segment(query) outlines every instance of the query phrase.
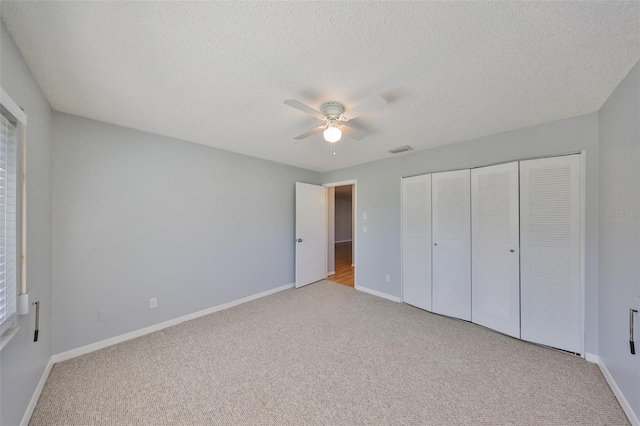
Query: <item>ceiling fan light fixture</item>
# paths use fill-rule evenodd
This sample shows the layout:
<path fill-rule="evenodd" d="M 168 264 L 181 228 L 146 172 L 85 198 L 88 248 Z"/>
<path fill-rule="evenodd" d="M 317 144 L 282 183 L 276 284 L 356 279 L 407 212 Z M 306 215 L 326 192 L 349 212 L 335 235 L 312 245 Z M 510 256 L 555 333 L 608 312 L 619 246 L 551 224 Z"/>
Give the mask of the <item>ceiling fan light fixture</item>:
<path fill-rule="evenodd" d="M 350 110 L 346 111 L 343 105 L 337 102 L 326 102 L 317 110 L 295 99 L 288 99 L 283 102 L 289 106 L 312 116 L 323 121 L 323 124 L 315 127 L 295 137 L 294 140 L 301 140 L 322 131 L 325 140 L 331 143 L 335 143 L 341 140 L 342 134 L 339 124 L 342 123 L 349 131 L 348 136 L 356 140 L 362 139 L 362 132 L 358 131 L 352 126 L 346 123 L 361 116 L 375 111 L 387 105 L 387 100 L 381 96 L 375 96 L 368 101 Z"/>
<path fill-rule="evenodd" d="M 340 140 L 342 135 L 342 132 L 333 120 L 329 120 L 327 127 L 323 133 L 324 138 L 327 142 L 334 143 Z"/>

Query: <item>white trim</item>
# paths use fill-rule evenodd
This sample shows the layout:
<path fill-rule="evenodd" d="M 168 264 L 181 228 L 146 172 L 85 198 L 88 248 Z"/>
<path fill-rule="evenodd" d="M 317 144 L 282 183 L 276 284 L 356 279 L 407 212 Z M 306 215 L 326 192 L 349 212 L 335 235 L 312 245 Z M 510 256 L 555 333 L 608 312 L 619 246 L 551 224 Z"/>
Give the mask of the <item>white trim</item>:
<path fill-rule="evenodd" d="M 355 262 L 357 262 L 358 244 L 358 226 L 359 221 L 357 205 L 357 179 L 355 179 L 337 182 L 325 183 L 322 185 L 328 188 L 340 186 L 353 185 L 352 200 L 353 200 L 352 207 L 352 215 L 354 223 L 352 233 L 353 237 L 352 244 L 352 250 L 353 254 L 352 259 L 353 262 L 352 267 L 355 267 Z M 354 270 L 354 288 L 357 288 L 358 278 L 358 271 L 356 267 Z"/>
<path fill-rule="evenodd" d="M 0 107 L 7 112 L 7 126 L 14 127 L 15 137 L 6 136 L 6 148 L 13 153 L 12 147 L 15 143 L 15 170 L 11 174 L 15 173 L 16 190 L 12 200 L 16 206 L 21 206 L 14 212 L 15 220 L 15 236 L 13 243 L 5 241 L 7 248 L 13 245 L 15 264 L 13 268 L 14 276 L 12 280 L 6 279 L 3 286 L 12 286 L 16 292 L 7 298 L 9 305 L 8 312 L 14 311 L 8 317 L 4 317 L 1 326 L 0 350 L 2 350 L 17 333 L 18 329 L 18 296 L 26 292 L 26 265 L 25 261 L 26 239 L 26 219 L 25 164 L 24 157 L 21 165 L 20 151 L 22 147 L 22 154 L 26 153 L 25 136 L 25 128 L 27 120 L 27 116 L 1 86 L 0 89 Z"/>
<path fill-rule="evenodd" d="M 582 353 L 586 354 L 586 286 L 585 282 L 586 274 L 586 249 L 585 245 L 586 235 L 586 151 L 582 150 L 580 154 L 581 163 L 580 202 L 580 244 L 579 248 L 580 252 L 579 256 L 580 262 L 580 276 L 579 280 L 580 296 L 580 328 L 582 344 Z"/>
<path fill-rule="evenodd" d="M 349 180 L 338 182 L 326 183 L 322 184 L 322 186 L 329 187 L 335 187 L 342 186 L 355 185 L 357 181 L 357 179 L 352 179 L 354 180 Z"/>
<path fill-rule="evenodd" d="M 333 259 L 334 267 L 335 269 L 335 191 L 330 192 L 328 188 L 325 189 L 327 210 L 326 215 L 326 221 L 325 228 L 327 232 L 326 239 L 327 237 L 327 243 L 325 259 L 326 267 L 327 271 L 329 266 L 330 252 L 332 250 Z M 327 272 L 327 277 L 330 275 L 335 274 L 335 270 L 332 272 Z M 333 207 L 330 209 L 329 207 Z"/>
<path fill-rule="evenodd" d="M 20 142 L 22 145 L 22 152 L 21 189 L 22 191 L 20 195 L 21 201 L 21 267 L 20 295 L 26 295 L 28 291 L 27 284 L 27 149 L 26 126 L 26 114 L 25 116 L 25 121 L 21 127 L 22 133 Z"/>
<path fill-rule="evenodd" d="M 640 426 L 640 420 L 634 412 L 630 405 L 605 365 L 602 361 L 599 356 L 591 354 L 587 354 L 587 360 L 592 362 L 597 363 L 602 373 L 622 408 L 632 426 Z"/>
<path fill-rule="evenodd" d="M 585 360 L 592 363 L 598 364 L 600 361 L 600 360 L 599 356 L 591 353 L 585 353 Z"/>
<path fill-rule="evenodd" d="M 20 424 L 22 426 L 28 425 L 44 386 L 54 364 L 60 362 L 67 360 L 119 343 L 129 340 L 206 315 L 219 311 L 288 289 L 294 288 L 294 283 L 285 285 L 230 302 L 190 314 L 161 323 L 85 346 L 51 356 L 44 370 L 30 401 Z"/>
<path fill-rule="evenodd" d="M 489 163 L 481 164 L 473 166 L 467 168 L 471 170 L 474 169 L 503 164 L 515 161 L 523 161 L 539 159 L 550 158 L 558 157 L 563 156 L 580 154 L 586 151 L 570 151 L 568 152 L 535 156 L 523 158 L 514 158 L 509 160 L 505 160 L 495 163 Z M 400 178 L 408 178 L 428 174 L 432 174 L 452 171 L 465 170 L 463 169 L 455 168 L 453 169 L 437 169 L 410 175 L 404 175 Z"/>
<path fill-rule="evenodd" d="M 6 331 L 0 338 L 0 351 L 1 351 L 18 332 L 20 328 L 19 326 L 15 326 L 6 330 Z M 17 318 L 13 320 L 17 322 Z M 17 312 L 15 315 L 17 316 Z"/>
<path fill-rule="evenodd" d="M 346 240 L 334 241 L 334 244 L 346 243 L 347 242 L 352 242 L 352 239 L 350 239 Z"/>
<path fill-rule="evenodd" d="M 199 311 L 157 324 L 127 333 L 94 343 L 51 356 L 54 363 L 64 361 L 120 343 L 170 327 L 181 323 L 187 321 L 226 309 L 294 287 L 294 283 L 289 284 L 236 300 Z"/>
<path fill-rule="evenodd" d="M 391 301 L 400 303 L 402 302 L 400 298 L 395 296 L 390 295 L 382 292 L 364 287 L 355 285 L 354 287 L 355 289 L 372 295 L 386 299 Z"/>
<path fill-rule="evenodd" d="M 23 110 L 17 105 L 10 96 L 6 93 L 4 89 L 0 88 L 0 102 L 14 118 L 20 122 L 25 127 L 27 123 L 27 117 Z"/>
<path fill-rule="evenodd" d="M 404 232 L 403 225 L 404 220 L 403 219 L 404 195 L 403 178 L 401 175 L 400 180 L 400 198 L 401 196 L 400 205 L 400 235 L 401 239 L 400 250 L 400 271 L 399 275 L 400 281 L 400 302 L 404 304 L 404 293 L 403 270 L 404 270 L 403 265 L 404 256 L 403 247 L 404 246 L 403 241 Z M 432 265 L 432 258 L 428 260 Z"/>
<path fill-rule="evenodd" d="M 27 426 L 29 423 L 34 411 L 42 391 L 46 382 L 48 378 L 54 363 L 53 357 L 51 357 L 48 362 L 42 374 L 37 386 L 27 407 L 23 417 L 20 423 L 21 426 Z"/>
<path fill-rule="evenodd" d="M 357 237 L 359 228 L 358 221 L 358 210 L 357 206 L 358 202 L 357 193 L 358 186 L 357 185 L 357 180 L 353 180 L 352 205 L 353 223 L 352 238 L 353 238 L 352 245 L 352 260 L 354 263 L 354 288 L 358 281 L 358 271 L 355 267 L 355 262 L 357 262 L 358 245 L 357 241 L 358 241 Z"/>

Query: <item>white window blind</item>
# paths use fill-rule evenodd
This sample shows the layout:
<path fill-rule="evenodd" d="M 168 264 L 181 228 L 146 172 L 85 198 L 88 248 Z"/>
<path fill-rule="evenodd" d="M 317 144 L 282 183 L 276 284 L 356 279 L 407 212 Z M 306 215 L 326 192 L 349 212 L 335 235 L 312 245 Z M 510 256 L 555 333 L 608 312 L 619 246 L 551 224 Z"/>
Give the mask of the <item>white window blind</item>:
<path fill-rule="evenodd" d="M 15 121 L 3 112 L 0 116 L 0 337 L 8 329 L 14 327 L 16 322 L 16 296 L 17 254 L 17 132 Z"/>

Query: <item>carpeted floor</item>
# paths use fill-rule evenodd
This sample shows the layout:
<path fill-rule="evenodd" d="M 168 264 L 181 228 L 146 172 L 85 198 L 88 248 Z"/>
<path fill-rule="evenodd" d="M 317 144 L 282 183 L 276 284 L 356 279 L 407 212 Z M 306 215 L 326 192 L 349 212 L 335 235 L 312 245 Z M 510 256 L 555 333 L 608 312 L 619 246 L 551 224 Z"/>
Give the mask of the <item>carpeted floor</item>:
<path fill-rule="evenodd" d="M 627 425 L 627 419 L 596 365 L 574 356 L 516 340 L 471 324 L 433 315 L 407 305 L 395 303 L 326 280 L 300 289 L 292 289 L 54 365 L 31 420 L 31 425 L 207 425 L 258 424 L 393 425 L 397 424 L 452 425 Z"/>

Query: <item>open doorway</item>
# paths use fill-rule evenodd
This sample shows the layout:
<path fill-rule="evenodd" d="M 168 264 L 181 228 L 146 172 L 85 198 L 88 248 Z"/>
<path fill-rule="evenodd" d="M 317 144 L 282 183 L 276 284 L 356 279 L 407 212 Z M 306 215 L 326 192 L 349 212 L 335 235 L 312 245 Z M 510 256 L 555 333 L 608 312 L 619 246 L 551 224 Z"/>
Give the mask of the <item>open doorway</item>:
<path fill-rule="evenodd" d="M 327 261 L 327 279 L 346 286 L 354 287 L 355 281 L 355 218 L 355 184 L 342 184 L 334 186 L 330 186 L 327 191 L 327 215 L 328 221 L 327 232 L 328 250 Z"/>

